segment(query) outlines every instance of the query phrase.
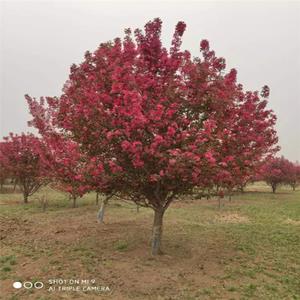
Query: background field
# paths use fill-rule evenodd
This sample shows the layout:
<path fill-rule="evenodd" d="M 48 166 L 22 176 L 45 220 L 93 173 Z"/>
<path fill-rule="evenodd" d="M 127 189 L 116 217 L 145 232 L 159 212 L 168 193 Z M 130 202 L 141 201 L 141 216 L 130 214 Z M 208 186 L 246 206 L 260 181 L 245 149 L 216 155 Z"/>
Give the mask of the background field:
<path fill-rule="evenodd" d="M 235 195 L 231 202 L 226 198 L 220 211 L 216 200 L 193 200 L 186 197 L 185 201 L 175 201 L 165 214 L 163 241 L 164 256 L 154 257 L 150 256 L 150 243 L 153 212 L 142 207 L 138 213 L 134 205 L 112 199 L 106 212 L 104 225 L 97 224 L 96 215 L 95 194 L 89 194 L 78 201 L 79 208 L 73 209 L 66 195 L 47 189 L 42 190 L 37 196 L 32 196 L 28 205 L 23 205 L 21 194 L 8 191 L 0 195 L 0 228 L 1 255 L 0 259 L 1 299 L 127 299 L 284 299 L 300 299 L 300 191 L 293 192 L 288 188 L 279 189 L 277 194 L 270 193 L 270 188 L 261 183 L 249 186 L 244 194 Z M 69 279 L 96 279 L 96 285 L 109 286 L 111 292 L 48 292 L 47 280 L 56 278 Z M 42 281 L 47 284 L 43 290 L 12 289 L 12 282 L 17 281 Z M 49 202 L 49 207 L 43 212 L 39 198 L 45 194 Z"/>

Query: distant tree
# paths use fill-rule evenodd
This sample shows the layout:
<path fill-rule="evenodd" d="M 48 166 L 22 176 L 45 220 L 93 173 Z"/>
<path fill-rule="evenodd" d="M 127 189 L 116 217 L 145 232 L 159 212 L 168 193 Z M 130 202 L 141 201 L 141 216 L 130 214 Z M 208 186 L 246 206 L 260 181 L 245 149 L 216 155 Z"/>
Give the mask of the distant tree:
<path fill-rule="evenodd" d="M 229 167 L 233 173 L 240 160 L 246 157 L 257 160 L 273 151 L 277 139 L 274 126 L 276 119 L 272 111 L 264 109 L 267 102 L 259 97 L 258 92 L 243 92 L 242 86 L 236 83 L 236 70 L 225 73 L 225 60 L 215 56 L 215 52 L 210 50 L 208 41 L 204 40 L 200 43 L 200 49 L 204 58 L 192 58 L 188 51 L 180 51 L 181 39 L 186 26 L 182 21 L 177 24 L 169 52 L 161 43 L 161 19 L 156 19 L 145 24 L 145 34 L 139 29 L 135 30 L 135 42 L 131 35 L 131 30 L 126 29 L 124 41 L 117 37 L 113 42 L 104 43 L 92 54 L 87 51 L 83 64 L 71 66 L 71 73 L 66 83 L 61 97 L 36 99 L 26 96 L 33 117 L 32 124 L 43 133 L 51 123 L 60 132 L 78 144 L 81 152 L 88 156 L 90 161 L 94 160 L 93 169 L 98 172 L 96 186 L 108 195 L 113 191 L 123 198 L 154 210 L 154 217 L 152 239 L 152 255 L 161 254 L 161 242 L 164 213 L 175 198 L 191 191 L 193 187 L 210 188 L 219 182 L 215 179 Z M 237 152 L 239 156 L 232 166 L 227 167 L 230 156 L 234 156 Z"/>
<path fill-rule="evenodd" d="M 287 184 L 291 186 L 294 192 L 296 189 L 296 188 L 300 183 L 300 165 L 292 162 L 289 162 L 289 165 L 287 171 Z"/>
<path fill-rule="evenodd" d="M 3 187 L 5 183 L 6 180 L 9 179 L 9 170 L 5 161 L 6 159 L 4 155 L 5 151 L 3 152 L 5 146 L 5 142 L 0 142 L 0 191 L 3 191 Z"/>
<path fill-rule="evenodd" d="M 65 139 L 62 135 L 58 135 L 54 133 L 51 135 L 44 136 L 44 142 L 48 150 L 46 155 L 42 156 L 42 163 L 46 166 L 48 171 L 47 176 L 49 180 L 53 182 L 56 188 L 62 191 L 69 193 L 74 209 L 76 206 L 76 200 L 90 190 L 91 186 L 86 181 L 85 175 L 86 171 L 86 158 L 80 153 L 78 145 L 70 139 Z"/>
<path fill-rule="evenodd" d="M 262 169 L 263 177 L 266 183 L 271 186 L 273 193 L 275 193 L 279 185 L 284 185 L 288 184 L 293 185 L 294 175 L 294 165 L 288 160 L 282 156 L 281 158 L 277 157 L 270 159 L 267 161 Z"/>
<path fill-rule="evenodd" d="M 28 203 L 28 197 L 35 193 L 42 185 L 46 183 L 45 176 L 45 170 L 41 160 L 41 154 L 45 149 L 40 139 L 32 134 L 23 134 L 19 135 L 11 134 L 7 137 L 5 137 L 3 142 L 1 142 L 0 150 L 1 154 L 0 155 L 3 166 L 14 180 L 19 186 L 23 194 L 24 199 L 24 203 Z"/>

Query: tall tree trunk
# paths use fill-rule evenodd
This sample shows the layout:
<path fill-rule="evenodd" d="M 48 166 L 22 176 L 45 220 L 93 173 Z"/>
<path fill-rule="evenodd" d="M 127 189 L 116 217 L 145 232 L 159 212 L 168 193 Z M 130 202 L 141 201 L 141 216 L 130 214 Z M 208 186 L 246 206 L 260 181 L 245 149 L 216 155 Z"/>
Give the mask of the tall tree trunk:
<path fill-rule="evenodd" d="M 102 200 L 100 210 L 99 208 L 98 216 L 97 214 L 98 221 L 99 223 L 103 223 L 105 211 L 106 206 L 108 202 L 108 198 L 109 199 L 107 196 L 106 198 Z"/>
<path fill-rule="evenodd" d="M 100 193 L 96 192 L 96 204 L 98 207 L 99 203 L 99 194 Z"/>
<path fill-rule="evenodd" d="M 274 183 L 272 186 L 272 192 L 275 193 L 276 191 L 276 187 L 277 187 Z"/>
<path fill-rule="evenodd" d="M 161 245 L 161 241 L 163 225 L 163 219 L 164 211 L 163 209 L 159 209 L 154 211 L 154 219 L 152 231 L 152 255 L 155 255 L 162 254 Z"/>

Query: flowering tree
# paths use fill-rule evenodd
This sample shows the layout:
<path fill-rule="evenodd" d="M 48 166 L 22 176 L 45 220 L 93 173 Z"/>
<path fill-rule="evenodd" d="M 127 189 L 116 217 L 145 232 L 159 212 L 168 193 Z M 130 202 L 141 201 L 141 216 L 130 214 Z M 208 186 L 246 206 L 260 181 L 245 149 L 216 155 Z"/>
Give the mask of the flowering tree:
<path fill-rule="evenodd" d="M 224 171 L 218 176 L 219 185 L 224 186 L 230 191 L 235 187 L 244 187 L 247 182 L 253 177 L 264 161 L 270 157 L 279 150 L 279 146 L 274 146 L 278 140 L 273 126 L 276 119 L 271 110 L 266 110 L 267 100 L 269 93 L 269 88 L 265 85 L 262 90 L 261 95 L 264 99 L 260 99 L 258 92 L 243 92 L 242 87 L 238 85 L 238 89 L 237 96 L 240 100 L 232 110 L 233 115 L 224 121 L 219 125 L 224 127 L 224 134 L 222 138 L 222 142 L 218 151 L 221 154 L 219 163 L 222 167 Z"/>
<path fill-rule="evenodd" d="M 300 183 L 300 165 L 296 163 L 290 162 L 289 163 L 287 166 L 286 172 L 287 174 L 286 183 L 291 186 L 294 191 L 296 190 L 296 188 Z"/>
<path fill-rule="evenodd" d="M 3 186 L 5 182 L 9 177 L 9 171 L 7 167 L 6 158 L 4 155 L 5 151 L 4 149 L 6 145 L 6 143 L 4 142 L 0 142 L 0 191 L 4 190 L 3 189 Z"/>
<path fill-rule="evenodd" d="M 0 145 L 0 153 L 1 161 L 4 167 L 10 175 L 18 184 L 23 193 L 24 203 L 28 203 L 28 197 L 35 193 L 46 181 L 45 178 L 45 170 L 40 158 L 41 158 L 41 152 L 45 150 L 39 138 L 36 137 L 32 134 L 17 135 L 11 134 L 7 137 L 5 137 L 3 142 Z"/>
<path fill-rule="evenodd" d="M 124 40 L 117 38 L 112 42 L 103 43 L 94 53 L 86 52 L 84 63 L 72 66 L 69 78 L 60 97 L 36 99 L 26 96 L 33 117 L 32 124 L 44 132 L 49 123 L 80 145 L 80 150 L 97 163 L 96 171 L 100 180 L 95 184 L 102 190 L 113 190 L 124 198 L 129 199 L 142 206 L 151 207 L 154 211 L 152 250 L 153 255 L 161 253 L 161 242 L 163 215 L 176 196 L 189 192 L 195 185 L 201 188 L 213 186 L 236 153 L 241 153 L 235 164 L 246 157 L 258 159 L 272 151 L 277 139 L 274 129 L 275 117 L 271 111 L 265 109 L 266 100 L 261 100 L 257 92 L 243 92 L 241 85 L 236 84 L 236 71 L 232 70 L 225 74 L 225 59 L 216 57 L 210 49 L 207 41 L 203 40 L 199 45 L 203 58 L 192 58 L 189 52 L 180 50 L 181 41 L 186 25 L 182 21 L 177 24 L 169 51 L 162 46 L 160 38 L 161 30 L 161 19 L 156 19 L 145 24 L 145 33 L 136 28 L 133 39 L 130 29 L 126 29 Z M 245 135 L 241 133 L 248 125 L 250 128 Z M 226 156 L 222 151 L 226 148 Z M 255 132 L 258 127 L 261 131 Z"/>
<path fill-rule="evenodd" d="M 283 157 L 276 157 L 271 159 L 267 161 L 262 169 L 263 177 L 267 184 L 271 186 L 272 188 L 273 193 L 275 193 L 279 185 L 281 185 L 288 184 L 293 185 L 295 179 L 296 179 L 295 175 L 295 171 L 293 163 L 286 159 L 282 156 Z"/>
<path fill-rule="evenodd" d="M 74 209 L 76 206 L 76 201 L 78 197 L 82 197 L 90 188 L 85 179 L 85 172 L 86 162 L 83 155 L 79 152 L 79 148 L 77 144 L 71 140 L 65 138 L 61 135 L 57 135 L 53 131 L 52 134 L 45 135 L 43 140 L 48 150 L 42 157 L 43 164 L 47 167 L 48 171 L 47 177 L 53 182 L 54 180 L 55 187 L 70 194 L 70 198 L 72 199 Z"/>

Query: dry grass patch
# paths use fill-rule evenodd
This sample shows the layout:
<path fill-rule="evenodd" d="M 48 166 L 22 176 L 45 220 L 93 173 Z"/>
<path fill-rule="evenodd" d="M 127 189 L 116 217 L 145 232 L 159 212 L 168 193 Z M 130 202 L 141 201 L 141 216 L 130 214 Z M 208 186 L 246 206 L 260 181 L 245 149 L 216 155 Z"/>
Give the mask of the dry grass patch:
<path fill-rule="evenodd" d="M 282 223 L 286 224 L 295 225 L 300 225 L 300 220 L 294 220 L 289 218 L 287 219 Z"/>
<path fill-rule="evenodd" d="M 250 223 L 249 217 L 241 215 L 237 213 L 222 213 L 215 217 L 216 222 L 227 223 L 235 223 L 233 224 L 242 223 Z"/>

